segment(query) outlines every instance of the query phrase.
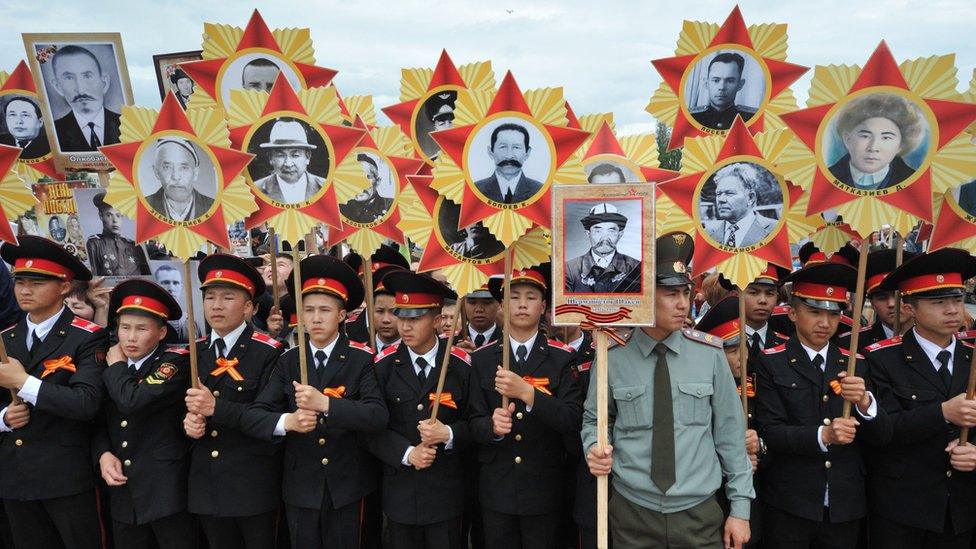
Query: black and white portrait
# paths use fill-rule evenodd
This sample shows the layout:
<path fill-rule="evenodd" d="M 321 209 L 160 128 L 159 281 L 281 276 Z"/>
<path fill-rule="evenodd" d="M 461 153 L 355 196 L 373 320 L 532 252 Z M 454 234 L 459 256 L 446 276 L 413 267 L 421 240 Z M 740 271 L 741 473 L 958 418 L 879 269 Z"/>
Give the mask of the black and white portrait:
<path fill-rule="evenodd" d="M 457 90 L 439 90 L 429 97 L 423 102 L 417 114 L 414 128 L 416 139 L 425 156 L 432 162 L 440 155 L 440 147 L 430 135 L 430 132 L 452 128 L 455 116 L 454 112 L 458 94 Z"/>
<path fill-rule="evenodd" d="M 161 99 L 165 98 L 166 93 L 173 92 L 182 108 L 186 109 L 190 99 L 195 90 L 195 83 L 179 65 L 180 63 L 197 61 L 202 59 L 202 50 L 153 55 L 153 61 Z"/>
<path fill-rule="evenodd" d="M 247 151 L 257 156 L 248 166 L 248 172 L 256 190 L 272 201 L 285 205 L 303 204 L 314 199 L 325 186 L 329 169 L 329 151 L 323 136 L 304 120 L 288 117 L 282 117 L 266 121 L 257 129 L 246 144 Z"/>
<path fill-rule="evenodd" d="M 774 174 L 761 165 L 748 162 L 735 162 L 722 167 L 706 180 L 701 189 L 698 202 L 698 210 L 704 232 L 719 245 L 731 248 L 744 248 L 757 245 L 774 232 L 782 215 L 784 199 L 783 190 Z"/>
<path fill-rule="evenodd" d="M 505 250 L 504 246 L 480 221 L 466 227 L 458 227 L 461 207 L 446 199 L 440 199 L 436 205 L 434 215 L 438 224 L 437 228 L 446 247 L 454 257 L 472 260 L 488 260 L 496 258 Z"/>
<path fill-rule="evenodd" d="M 36 97 L 14 93 L 0 97 L 0 112 L 3 116 L 0 120 L 0 144 L 14 146 L 23 149 L 20 159 L 28 161 L 41 159 L 50 154 L 50 148 L 41 109 Z"/>
<path fill-rule="evenodd" d="M 482 127 L 474 137 L 468 152 L 467 164 L 477 192 L 486 199 L 499 204 L 523 204 L 531 202 L 543 194 L 552 169 L 553 158 L 548 141 L 541 131 L 532 124 L 518 117 L 501 117 Z"/>
<path fill-rule="evenodd" d="M 183 265 L 177 261 L 150 261 L 149 267 L 153 280 L 162 287 L 179 303 L 184 315 L 181 319 L 174 321 L 169 321 L 170 328 L 174 331 L 174 338 L 177 342 L 187 343 L 189 334 L 186 314 L 187 310 L 183 271 Z M 202 301 L 198 296 L 203 294 L 197 290 L 192 292 L 194 299 L 194 313 L 198 317 L 195 321 L 196 332 L 197 338 L 205 333 L 201 331 L 202 321 Z M 194 291 L 200 285 L 195 277 L 192 281 Z M 196 267 L 191 270 L 196 273 Z"/>
<path fill-rule="evenodd" d="M 684 94 L 685 103 L 691 117 L 704 127 L 715 130 L 726 130 L 730 128 L 736 116 L 740 115 L 744 122 L 748 122 L 762 106 L 766 96 L 768 84 L 762 62 L 750 53 L 736 49 L 728 49 L 714 51 L 698 60 L 686 74 Z"/>
<path fill-rule="evenodd" d="M 282 59 L 268 53 L 248 53 L 234 59 L 227 65 L 219 84 L 220 93 L 223 105 L 230 105 L 230 90 L 239 89 L 264 92 L 270 92 L 279 74 L 283 74 L 294 90 L 299 90 L 302 85 L 302 81 L 292 67 Z"/>
<path fill-rule="evenodd" d="M 190 140 L 174 136 L 159 137 L 146 149 L 139 160 L 137 170 L 139 188 L 150 210 L 159 217 L 170 222 L 193 222 L 209 214 L 217 195 L 217 179 L 213 161 L 207 152 Z"/>
<path fill-rule="evenodd" d="M 143 247 L 135 243 L 135 222 L 104 201 L 106 193 L 105 189 L 74 189 L 73 193 L 78 212 L 78 217 L 90 268 L 95 276 L 136 276 L 149 274 L 147 255 Z"/>
<path fill-rule="evenodd" d="M 828 119 L 822 145 L 822 159 L 834 181 L 853 190 L 862 191 L 875 191 L 896 186 L 910 178 L 923 163 L 928 152 L 931 132 L 928 121 L 920 107 L 908 99 L 894 93 L 876 92 L 857 97 L 845 103 Z"/>
<path fill-rule="evenodd" d="M 565 228 L 565 251 L 563 256 L 568 259 L 565 269 L 565 293 L 642 293 L 641 251 L 642 247 L 642 224 L 641 199 L 632 199 L 567 201 L 564 206 Z"/>
<path fill-rule="evenodd" d="M 632 169 L 624 164 L 619 162 L 603 159 L 584 163 L 584 170 L 586 174 L 588 183 L 595 184 L 614 184 L 631 182 L 644 182 L 643 178 Z"/>
<path fill-rule="evenodd" d="M 348 220 L 354 223 L 364 225 L 372 225 L 377 224 L 386 218 L 394 202 L 397 188 L 392 171 L 386 161 L 378 154 L 364 151 L 356 154 L 356 159 L 360 164 L 369 183 L 368 187 L 346 203 L 339 205 L 340 213 Z"/>

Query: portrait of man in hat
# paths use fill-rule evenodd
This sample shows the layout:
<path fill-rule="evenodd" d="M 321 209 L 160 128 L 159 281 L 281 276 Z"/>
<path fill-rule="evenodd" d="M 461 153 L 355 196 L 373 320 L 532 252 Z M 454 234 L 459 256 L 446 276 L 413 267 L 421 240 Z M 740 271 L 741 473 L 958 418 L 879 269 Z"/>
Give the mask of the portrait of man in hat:
<path fill-rule="evenodd" d="M 311 199 L 319 192 L 326 182 L 326 177 L 321 177 L 308 171 L 313 153 L 323 156 L 327 165 L 327 151 L 309 142 L 309 130 L 304 123 L 292 118 L 283 117 L 273 121 L 267 142 L 260 143 L 256 149 L 251 144 L 248 148 L 264 157 L 271 169 L 272 173 L 255 181 L 255 186 L 271 200 L 287 204 L 301 203 Z"/>
<path fill-rule="evenodd" d="M 749 247 L 761 241 L 774 230 L 778 221 L 762 214 L 758 209 L 762 184 L 761 177 L 772 175 L 764 169 L 750 163 L 741 162 L 728 165 L 720 169 L 713 175 L 714 189 L 713 219 L 703 219 L 702 224 L 707 233 L 718 243 L 732 247 Z M 782 197 L 777 184 L 774 191 L 780 193 L 778 205 L 782 205 Z"/>
<path fill-rule="evenodd" d="M 530 133 L 524 124 L 506 121 L 492 129 L 487 152 L 494 170 L 488 177 L 474 182 L 477 189 L 488 199 L 499 203 L 516 204 L 528 201 L 542 190 L 543 182 L 528 177 L 522 170 L 532 152 Z"/>
<path fill-rule="evenodd" d="M 417 116 L 416 135 L 424 137 L 421 141 L 421 147 L 429 159 L 433 161 L 439 156 L 440 148 L 436 142 L 426 134 L 430 132 L 453 128 L 455 104 L 457 99 L 457 92 L 452 90 L 445 90 L 430 97 L 424 102 L 422 113 Z"/>
<path fill-rule="evenodd" d="M 174 66 L 169 78 L 174 90 L 175 95 L 181 106 L 185 110 L 195 89 L 194 81 L 180 68 Z"/>
<path fill-rule="evenodd" d="M 565 270 L 565 292 L 570 293 L 637 293 L 641 291 L 642 284 L 641 273 L 641 261 L 619 251 L 617 247 L 628 222 L 628 218 L 619 212 L 618 206 L 610 202 L 601 202 L 591 207 L 586 215 L 580 220 L 589 243 L 589 248 L 585 253 L 568 261 Z"/>
<path fill-rule="evenodd" d="M 157 140 L 152 149 L 152 176 L 159 185 L 159 190 L 145 197 L 149 207 L 164 218 L 175 221 L 192 221 L 206 214 L 213 204 L 215 198 L 202 193 L 199 188 L 206 183 L 210 183 L 208 189 L 216 195 L 216 184 L 212 174 L 209 182 L 205 182 L 201 177 L 201 153 L 191 141 L 176 137 L 164 137 Z M 145 183 L 141 183 L 141 187 L 145 188 Z"/>
<path fill-rule="evenodd" d="M 14 95 L 6 98 L 2 105 L 3 122 L 4 132 L 0 134 L 0 144 L 14 146 L 23 149 L 20 158 L 27 160 L 38 159 L 50 153 L 49 143 L 46 136 L 40 107 L 35 99 L 22 95 Z"/>
<path fill-rule="evenodd" d="M 359 153 L 357 157 L 371 185 L 357 195 L 347 203 L 339 205 L 340 213 L 351 221 L 364 224 L 370 224 L 382 218 L 392 206 L 394 199 L 382 196 L 379 190 L 384 181 L 381 177 L 378 162 L 371 154 Z"/>

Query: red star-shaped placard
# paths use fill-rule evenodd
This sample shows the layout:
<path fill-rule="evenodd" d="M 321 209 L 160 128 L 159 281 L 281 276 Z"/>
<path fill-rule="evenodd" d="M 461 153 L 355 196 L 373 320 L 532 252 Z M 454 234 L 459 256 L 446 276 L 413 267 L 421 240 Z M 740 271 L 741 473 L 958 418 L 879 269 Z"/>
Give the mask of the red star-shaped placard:
<path fill-rule="evenodd" d="M 0 88 L 0 96 L 11 94 L 24 95 L 37 100 L 37 90 L 30 69 L 25 61 L 20 61 L 14 70 Z M 32 159 L 20 158 L 21 166 L 35 170 L 41 174 L 56 180 L 61 179 L 55 166 L 53 154 L 49 153 L 39 158 Z M 37 138 L 46 139 L 46 135 L 41 134 Z M 53 128 L 45 127 L 45 131 L 53 131 Z"/>
<path fill-rule="evenodd" d="M 584 162 L 588 159 L 604 155 L 611 155 L 620 157 L 625 160 L 630 161 L 630 156 L 624 150 L 608 122 L 604 121 L 595 134 L 582 158 Z M 641 164 L 638 167 L 644 180 L 648 182 L 663 182 L 678 176 L 678 172 L 661 168 L 653 165 Z M 570 119 L 572 128 L 575 115 Z M 579 129 L 579 123 L 577 119 L 575 127 Z"/>
<path fill-rule="evenodd" d="M 445 49 L 443 50 L 435 67 L 429 84 L 426 90 L 428 92 L 443 86 L 456 86 L 462 88 L 467 87 L 460 73 Z M 393 123 L 399 126 L 404 133 L 409 136 L 414 136 L 415 130 L 412 124 L 412 120 L 415 112 L 421 106 L 420 102 L 424 97 L 418 97 L 390 106 L 381 109 Z"/>

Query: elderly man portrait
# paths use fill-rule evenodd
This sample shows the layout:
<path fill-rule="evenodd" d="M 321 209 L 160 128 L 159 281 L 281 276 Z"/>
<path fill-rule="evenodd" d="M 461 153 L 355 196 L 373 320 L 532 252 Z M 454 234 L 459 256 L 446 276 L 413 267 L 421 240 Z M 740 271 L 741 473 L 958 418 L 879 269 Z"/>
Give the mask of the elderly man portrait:
<path fill-rule="evenodd" d="M 81 46 L 67 45 L 58 49 L 51 60 L 54 90 L 70 105 L 71 111 L 55 121 L 55 130 L 61 152 L 97 151 L 99 146 L 120 143 L 120 115 L 106 108 L 104 101 L 112 82 L 111 75 L 104 73 L 103 68 L 97 57 L 89 50 Z"/>
<path fill-rule="evenodd" d="M 756 108 L 736 104 L 737 95 L 742 89 L 746 81 L 743 77 L 745 58 L 739 53 L 726 52 L 715 55 L 709 63 L 705 83 L 705 88 L 708 94 L 708 104 L 699 106 L 689 105 L 691 116 L 699 123 L 706 127 L 713 129 L 727 129 L 731 127 L 736 115 L 740 115 L 744 121 L 748 121 L 756 112 Z"/>
<path fill-rule="evenodd" d="M 282 118 L 274 122 L 270 132 L 268 142 L 260 144 L 260 149 L 267 152 L 267 159 L 273 173 L 255 181 L 255 185 L 271 200 L 288 204 L 294 204 L 304 202 L 313 198 L 325 184 L 325 178 L 313 174 L 308 171 L 313 152 L 318 148 L 309 142 L 306 131 L 301 123 L 294 119 Z"/>
<path fill-rule="evenodd" d="M 759 193 L 758 188 L 760 174 L 754 166 L 746 163 L 735 163 L 724 167 L 717 171 L 713 177 L 715 184 L 715 198 L 714 207 L 716 219 L 703 221 L 704 228 L 713 239 L 721 244 L 732 247 L 748 247 L 761 241 L 776 227 L 777 221 L 763 215 L 757 211 Z"/>
<path fill-rule="evenodd" d="M 487 153 L 495 166 L 495 171 L 488 177 L 475 182 L 475 186 L 488 199 L 497 202 L 511 204 L 524 202 L 532 198 L 542 189 L 543 183 L 528 177 L 523 173 L 523 166 L 531 152 L 529 131 L 523 125 L 512 123 L 504 123 L 493 129 Z"/>
<path fill-rule="evenodd" d="M 339 206 L 340 211 L 344 217 L 356 223 L 369 224 L 381 219 L 391 207 L 394 199 L 381 196 L 378 189 L 382 182 L 377 162 L 367 154 L 359 153 L 357 157 L 370 184 L 371 185 L 348 202 Z"/>
<path fill-rule="evenodd" d="M 14 146 L 23 149 L 20 158 L 29 160 L 38 159 L 50 153 L 49 143 L 46 136 L 40 109 L 35 99 L 24 96 L 13 96 L 7 100 L 3 108 L 3 113 L 6 132 L 0 135 L 0 144 Z"/>
<path fill-rule="evenodd" d="M 198 183 L 200 164 L 198 153 L 193 144 L 185 139 L 172 137 L 159 139 L 154 148 L 153 173 L 160 186 L 159 190 L 146 197 L 149 206 L 157 213 L 172 221 L 192 221 L 206 214 L 212 206 L 214 199 L 199 192 L 196 187 Z"/>
<path fill-rule="evenodd" d="M 618 251 L 617 245 L 626 227 L 628 221 L 627 217 L 619 213 L 618 208 L 610 203 L 601 203 L 592 207 L 587 215 L 580 220 L 591 245 L 586 253 L 567 262 L 565 273 L 565 291 L 569 293 L 636 293 L 641 291 L 642 277 L 641 261 Z"/>
<path fill-rule="evenodd" d="M 898 185 L 915 173 L 915 169 L 907 164 L 903 157 L 916 149 L 925 135 L 925 119 L 919 108 L 908 100 L 898 95 L 886 93 L 873 93 L 854 100 L 842 107 L 838 114 L 837 130 L 848 153 L 829 167 L 829 171 L 837 181 L 860 190 L 878 190 Z"/>

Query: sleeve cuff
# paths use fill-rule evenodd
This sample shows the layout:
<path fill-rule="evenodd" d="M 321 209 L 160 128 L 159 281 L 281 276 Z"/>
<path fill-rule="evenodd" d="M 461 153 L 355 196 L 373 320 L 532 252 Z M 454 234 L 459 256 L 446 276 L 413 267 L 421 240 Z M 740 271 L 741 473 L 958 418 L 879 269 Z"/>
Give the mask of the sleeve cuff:
<path fill-rule="evenodd" d="M 20 398 L 29 403 L 36 406 L 38 396 L 42 381 L 34 376 L 28 376 L 28 377 L 21 389 L 17 393 Z"/>
<path fill-rule="evenodd" d="M 281 437 L 286 435 L 285 424 L 285 416 L 288 414 L 281 414 L 276 424 L 273 432 L 273 436 L 277 436 Z"/>
<path fill-rule="evenodd" d="M 730 502 L 730 516 L 742 520 L 750 520 L 751 500 L 747 499 L 741 499 Z"/>
<path fill-rule="evenodd" d="M 410 466 L 409 457 L 410 454 L 415 447 L 415 446 L 411 445 L 409 446 L 408 446 L 405 452 L 401 461 L 401 464 L 405 466 Z"/>
<path fill-rule="evenodd" d="M 861 413 L 860 409 L 856 405 L 855 408 L 859 416 L 868 421 L 875 419 L 877 415 L 877 402 L 875 398 L 872 393 L 868 390 L 867 394 L 870 398 L 871 402 L 866 412 L 867 413 Z"/>
<path fill-rule="evenodd" d="M 827 453 L 828 451 L 827 445 L 823 442 L 822 432 L 825 426 L 819 426 L 817 432 L 817 442 L 820 449 L 822 453 Z"/>
<path fill-rule="evenodd" d="M 449 450 L 453 449 L 454 437 L 453 428 L 452 430 L 451 426 L 447 426 L 448 432 L 449 430 L 449 435 L 448 439 L 445 443 L 445 450 Z"/>
<path fill-rule="evenodd" d="M 13 429 L 6 424 L 5 419 L 5 415 L 8 407 L 4 407 L 0 412 L 0 432 L 12 432 Z"/>

